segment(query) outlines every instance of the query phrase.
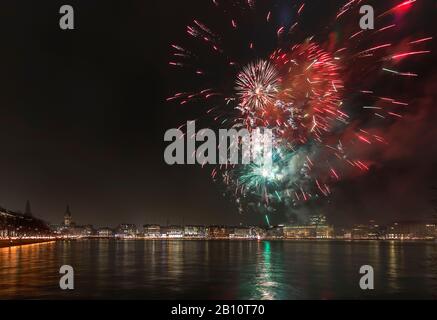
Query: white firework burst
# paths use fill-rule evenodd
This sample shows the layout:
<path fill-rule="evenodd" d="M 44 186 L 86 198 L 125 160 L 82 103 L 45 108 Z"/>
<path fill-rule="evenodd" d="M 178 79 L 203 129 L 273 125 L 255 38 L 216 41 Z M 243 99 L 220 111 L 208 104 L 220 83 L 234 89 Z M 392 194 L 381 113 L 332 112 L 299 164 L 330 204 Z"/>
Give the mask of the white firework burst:
<path fill-rule="evenodd" d="M 245 109 L 257 109 L 262 108 L 268 104 L 273 102 L 279 90 L 279 75 L 274 65 L 268 61 L 262 60 L 250 63 L 244 67 L 237 77 L 235 89 L 240 100 L 240 105 Z"/>

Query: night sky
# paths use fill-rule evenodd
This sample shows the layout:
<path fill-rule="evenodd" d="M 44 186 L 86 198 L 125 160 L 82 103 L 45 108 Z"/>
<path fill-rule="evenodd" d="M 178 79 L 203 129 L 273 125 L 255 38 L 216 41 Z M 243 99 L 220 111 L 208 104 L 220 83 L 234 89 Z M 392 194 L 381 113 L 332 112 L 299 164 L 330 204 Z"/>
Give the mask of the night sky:
<path fill-rule="evenodd" d="M 26 200 L 30 200 L 35 215 L 53 223 L 60 223 L 68 203 L 76 223 L 114 226 L 120 223 L 191 223 L 214 224 L 262 223 L 262 216 L 241 216 L 232 202 L 223 197 L 221 187 L 211 181 L 208 170 L 195 166 L 167 166 L 162 159 L 166 145 L 163 141 L 164 132 L 194 117 L 189 108 L 178 108 L 164 99 L 175 92 L 173 75 L 168 66 L 170 44 L 184 35 L 186 25 L 195 15 L 204 14 L 206 21 L 211 12 L 203 10 L 201 1 L 34 1 L 21 1 L 2 1 L 0 5 L 0 27 L 1 33 L 0 68 L 0 205 L 13 210 L 24 210 Z M 386 138 L 392 143 L 374 157 L 379 160 L 368 175 L 339 183 L 332 198 L 321 209 L 335 225 L 375 220 L 385 223 L 397 219 L 428 218 L 432 213 L 432 187 L 437 185 L 437 129 L 436 124 L 437 78 L 434 56 L 428 55 L 415 70 L 421 77 L 408 86 L 411 108 L 404 119 L 384 128 Z M 435 35 L 435 1 L 428 0 L 420 16 L 415 17 L 415 30 L 424 30 L 423 34 Z M 68 3 L 75 8 L 75 31 L 61 31 L 58 26 L 60 6 Z"/>

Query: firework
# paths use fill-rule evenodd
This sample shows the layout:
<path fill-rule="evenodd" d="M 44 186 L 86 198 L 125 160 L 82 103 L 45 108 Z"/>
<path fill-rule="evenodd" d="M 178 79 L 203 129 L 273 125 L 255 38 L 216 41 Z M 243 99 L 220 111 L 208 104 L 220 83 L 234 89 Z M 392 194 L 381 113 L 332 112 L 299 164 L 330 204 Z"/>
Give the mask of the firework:
<path fill-rule="evenodd" d="M 284 22 L 275 11 L 278 1 L 272 0 L 269 7 L 247 0 L 234 2 L 214 0 L 213 5 L 222 12 L 224 24 L 219 32 L 196 18 L 187 28 L 188 35 L 198 40 L 199 45 L 192 45 L 187 49 L 181 45 L 172 45 L 174 59 L 170 63 L 171 67 L 191 72 L 215 85 L 208 88 L 199 87 L 187 92 L 178 92 L 167 100 L 186 104 L 192 101 L 201 101 L 210 106 L 206 113 L 221 125 L 252 130 L 262 127 L 271 129 L 274 135 L 273 162 L 267 166 L 258 163 L 236 166 L 222 166 L 212 170 L 212 179 L 222 181 L 242 212 L 251 210 L 262 213 L 270 225 L 269 215 L 274 212 L 287 211 L 329 197 L 336 183 L 345 177 L 352 178 L 368 172 L 373 164 L 372 156 L 363 156 L 374 144 L 387 145 L 380 127 L 401 119 L 408 102 L 379 89 L 385 75 L 410 80 L 420 77 L 414 70 L 402 70 L 403 60 L 423 57 L 430 53 L 426 46 L 433 38 L 428 36 L 398 38 L 402 27 L 399 15 L 413 9 L 416 1 L 398 1 L 393 5 L 378 3 L 375 30 L 360 30 L 357 15 L 362 0 L 346 0 L 332 16 L 334 23 L 343 27 L 341 34 L 330 29 L 332 25 L 321 25 L 319 34 L 305 34 L 304 18 L 311 15 L 312 1 L 297 1 L 285 11 L 294 12 L 294 18 Z M 277 42 L 268 49 L 256 50 L 266 42 L 266 37 Z M 246 32 L 256 27 L 261 29 L 262 39 L 253 39 L 253 32 Z M 368 123 L 366 128 L 361 128 L 360 123 Z"/>
<path fill-rule="evenodd" d="M 279 80 L 278 73 L 273 65 L 267 61 L 261 60 L 257 62 L 251 63 L 244 67 L 237 77 L 235 90 L 240 102 L 240 106 L 243 108 L 244 112 L 251 113 L 261 110 L 267 105 L 272 103 L 279 91 Z"/>

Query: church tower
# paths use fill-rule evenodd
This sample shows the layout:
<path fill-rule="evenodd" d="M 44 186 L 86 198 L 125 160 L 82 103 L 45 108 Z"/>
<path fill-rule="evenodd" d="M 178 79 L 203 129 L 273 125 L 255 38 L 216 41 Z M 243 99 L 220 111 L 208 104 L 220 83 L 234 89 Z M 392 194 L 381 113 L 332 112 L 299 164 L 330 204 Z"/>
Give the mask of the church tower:
<path fill-rule="evenodd" d="M 72 223 L 72 216 L 71 214 L 69 205 L 67 205 L 66 212 L 64 216 L 64 226 L 69 227 Z"/>
<path fill-rule="evenodd" d="M 30 216 L 32 216 L 32 214 L 30 202 L 31 201 L 27 200 L 25 208 L 25 215 Z"/>

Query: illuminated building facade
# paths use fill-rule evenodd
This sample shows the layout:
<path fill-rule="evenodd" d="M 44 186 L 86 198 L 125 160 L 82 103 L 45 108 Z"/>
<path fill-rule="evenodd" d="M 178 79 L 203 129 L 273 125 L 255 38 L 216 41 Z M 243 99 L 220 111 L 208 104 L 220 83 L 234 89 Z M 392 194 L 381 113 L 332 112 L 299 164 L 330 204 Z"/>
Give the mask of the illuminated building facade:
<path fill-rule="evenodd" d="M 152 224 L 146 224 L 148 225 L 144 225 L 143 228 L 144 237 L 149 238 L 160 238 L 161 236 L 161 229 L 160 225 Z"/>
<path fill-rule="evenodd" d="M 121 238 L 132 238 L 136 237 L 137 233 L 137 228 L 135 224 L 121 224 L 116 228 L 115 232 L 115 236 Z"/>
<path fill-rule="evenodd" d="M 176 225 L 171 225 L 169 226 L 161 226 L 160 230 L 161 236 L 161 238 L 183 238 L 184 236 L 184 227 Z"/>
<path fill-rule="evenodd" d="M 284 226 L 282 225 L 277 225 L 279 226 L 275 226 L 269 227 L 266 231 L 266 237 L 273 239 L 279 239 L 284 237 Z"/>
<path fill-rule="evenodd" d="M 370 229 L 368 225 L 355 225 L 351 230 L 351 239 L 358 240 L 370 239 L 369 238 Z"/>
<path fill-rule="evenodd" d="M 332 226 L 327 225 L 327 221 L 326 216 L 322 215 L 311 215 L 308 220 L 308 225 L 290 225 L 284 226 L 283 230 L 284 238 L 289 239 L 329 239 L 334 237 L 334 230 Z"/>
<path fill-rule="evenodd" d="M 233 239 L 248 239 L 255 238 L 254 234 L 252 233 L 252 229 L 249 227 L 236 227 L 230 232 L 229 237 Z"/>
<path fill-rule="evenodd" d="M 316 238 L 316 226 L 285 226 L 284 229 L 284 238 L 289 239 L 299 239 L 312 238 Z"/>
<path fill-rule="evenodd" d="M 230 232 L 229 227 L 223 226 L 209 226 L 208 229 L 208 238 L 215 239 L 225 239 L 229 238 Z"/>
<path fill-rule="evenodd" d="M 418 221 L 404 221 L 402 222 L 397 222 L 390 226 L 387 231 L 387 239 L 396 239 L 400 240 L 417 239 L 432 239 L 436 238 L 437 234 L 437 227 L 435 223 L 430 223 Z"/>
<path fill-rule="evenodd" d="M 114 231 L 110 228 L 106 227 L 102 227 L 97 230 L 97 236 L 100 237 L 112 237 L 114 235 Z"/>
<path fill-rule="evenodd" d="M 33 215 L 14 212 L 0 207 L 0 238 L 21 237 L 35 237 L 51 235 L 51 231 L 47 224 L 43 221 L 32 216 Z"/>
<path fill-rule="evenodd" d="M 186 225 L 188 226 L 184 226 L 184 237 L 187 238 L 205 238 L 207 235 L 207 229 L 205 226 L 195 225 Z"/>

